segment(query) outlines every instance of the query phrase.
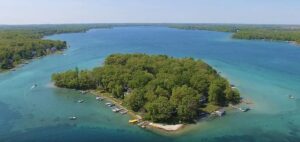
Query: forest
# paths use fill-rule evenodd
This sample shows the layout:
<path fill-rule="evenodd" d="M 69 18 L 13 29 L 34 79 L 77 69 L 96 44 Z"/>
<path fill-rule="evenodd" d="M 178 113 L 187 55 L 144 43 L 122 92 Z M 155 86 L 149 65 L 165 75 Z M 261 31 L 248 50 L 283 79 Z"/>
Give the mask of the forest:
<path fill-rule="evenodd" d="M 234 104 L 240 102 L 240 95 L 238 90 L 232 89 L 228 81 L 217 73 L 212 67 L 200 60 L 196 60 L 192 58 L 175 58 L 164 55 L 129 54 L 113 54 L 106 58 L 103 66 L 95 68 L 91 70 L 79 70 L 78 68 L 60 73 L 56 73 L 52 75 L 52 79 L 57 87 L 81 90 L 102 90 L 109 93 L 115 98 L 122 100 L 127 107 L 136 112 L 142 113 L 144 118 L 156 122 L 175 123 L 182 122 L 192 122 L 199 117 L 199 114 L 205 110 L 201 109 L 208 104 L 219 106 L 225 106 L 232 102 Z"/>
<path fill-rule="evenodd" d="M 286 25 L 249 25 L 227 24 L 172 24 L 174 25 L 169 25 L 169 27 L 174 28 L 188 30 L 204 30 L 213 31 L 226 32 L 230 32 L 234 33 L 232 37 L 238 39 L 251 39 L 268 40 L 287 41 L 291 41 L 300 44 L 300 26 Z"/>
<path fill-rule="evenodd" d="M 76 24 L 71 25 L 33 25 L 11 26 L 0 26 L 0 70 L 5 70 L 14 68 L 18 65 L 23 63 L 27 60 L 43 56 L 60 51 L 68 47 L 66 41 L 52 40 L 47 40 L 42 38 L 45 36 L 63 33 L 80 32 L 84 32 L 92 28 L 109 28 L 109 25 L 92 24 L 86 25 Z"/>

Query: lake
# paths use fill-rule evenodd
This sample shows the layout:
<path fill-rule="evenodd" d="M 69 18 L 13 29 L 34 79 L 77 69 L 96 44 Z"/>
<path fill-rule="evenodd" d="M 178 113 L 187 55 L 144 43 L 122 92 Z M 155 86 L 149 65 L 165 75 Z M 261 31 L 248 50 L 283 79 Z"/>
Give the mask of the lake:
<path fill-rule="evenodd" d="M 66 40 L 71 47 L 62 54 L 55 54 L 35 60 L 14 72 L 0 73 L 0 141 L 74 141 L 120 141 L 124 142 L 147 141 L 155 142 L 164 141 L 190 141 L 203 141 L 210 142 L 221 141 L 225 142 L 238 141 L 248 142 L 252 141 L 289 142 L 300 142 L 300 47 L 286 42 L 255 41 L 231 39 L 231 33 L 204 31 L 192 31 L 173 29 L 165 27 L 146 26 L 118 27 L 111 29 L 94 29 L 84 33 L 76 33 L 55 35 L 47 37 L 47 39 Z M 101 65 L 106 57 L 114 53 L 134 53 L 165 54 L 176 57 L 191 57 L 204 60 L 218 71 L 240 90 L 242 97 L 252 102 L 250 106 L 252 110 L 246 113 L 235 111 L 229 112 L 225 117 L 207 121 L 202 121 L 192 126 L 184 133 L 177 135 L 162 135 L 128 124 L 129 117 L 114 113 L 102 102 L 98 103 L 93 95 L 81 95 L 79 91 L 55 88 L 51 82 L 51 74 L 75 68 L 88 69 Z M 78 116 L 77 121 L 69 121 L 68 116 Z M 85 103 L 76 103 L 80 99 L 85 99 Z M 30 89 L 35 82 L 38 86 L 36 88 Z M 288 95 L 293 95 L 296 99 L 290 99 Z"/>

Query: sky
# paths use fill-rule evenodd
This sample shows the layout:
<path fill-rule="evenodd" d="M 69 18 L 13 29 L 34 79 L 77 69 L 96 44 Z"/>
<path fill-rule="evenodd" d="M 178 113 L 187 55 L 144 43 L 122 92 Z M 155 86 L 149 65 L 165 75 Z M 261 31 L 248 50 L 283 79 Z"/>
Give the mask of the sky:
<path fill-rule="evenodd" d="M 300 0 L 0 0 L 0 24 L 47 24 L 70 23 L 229 23 L 252 24 L 300 24 Z"/>

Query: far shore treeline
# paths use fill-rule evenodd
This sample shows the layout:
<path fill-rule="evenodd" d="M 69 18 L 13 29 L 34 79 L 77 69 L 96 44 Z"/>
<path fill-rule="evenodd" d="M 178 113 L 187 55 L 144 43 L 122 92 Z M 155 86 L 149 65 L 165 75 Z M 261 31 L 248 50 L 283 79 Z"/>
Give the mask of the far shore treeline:
<path fill-rule="evenodd" d="M 43 39 L 44 36 L 63 33 L 83 32 L 89 30 L 87 29 L 96 28 L 109 27 L 108 25 L 90 24 L 87 25 L 77 24 L 65 25 L 31 25 L 9 26 L 0 26 L 0 71 L 9 69 L 13 68 L 19 64 L 23 63 L 27 60 L 46 55 L 62 50 L 68 47 L 66 41 L 53 40 L 49 40 Z"/>
<path fill-rule="evenodd" d="M 170 24 L 169 27 L 173 28 L 189 30 L 206 30 L 211 31 L 228 32 L 232 32 L 233 34 L 232 38 L 241 39 L 246 39 L 253 40 L 251 39 L 263 40 L 267 40 L 288 41 L 295 42 L 299 44 L 300 44 L 300 26 L 298 25 L 253 25 L 231 24 Z"/>
<path fill-rule="evenodd" d="M 46 55 L 60 51 L 68 47 L 66 41 L 52 40 L 47 40 L 42 38 L 49 35 L 65 33 L 84 32 L 90 29 L 97 28 L 109 28 L 121 26 L 165 26 L 173 28 L 189 30 L 206 30 L 213 31 L 230 32 L 234 33 L 232 38 L 245 39 L 262 39 L 269 40 L 292 41 L 300 44 L 300 26 L 286 25 L 252 25 L 230 24 L 129 24 L 123 23 L 125 24 L 71 24 L 49 25 L 0 25 L 0 71 L 14 68 L 18 65 L 23 63 L 28 60 Z"/>
<path fill-rule="evenodd" d="M 205 110 L 201 109 L 208 105 L 221 106 L 225 106 L 231 103 L 238 103 L 241 99 L 238 91 L 231 88 L 229 82 L 218 74 L 212 67 L 200 60 L 195 60 L 191 58 L 183 58 L 179 59 L 162 55 L 128 54 L 113 54 L 106 58 L 104 65 L 90 70 L 78 70 L 78 68 L 60 73 L 56 73 L 51 76 L 56 86 L 66 88 L 81 90 L 101 90 L 109 93 L 114 97 L 123 101 L 125 105 L 133 111 L 141 113 L 145 119 L 157 122 L 173 123 L 184 122 L 191 122 L 198 118 L 199 114 Z"/>

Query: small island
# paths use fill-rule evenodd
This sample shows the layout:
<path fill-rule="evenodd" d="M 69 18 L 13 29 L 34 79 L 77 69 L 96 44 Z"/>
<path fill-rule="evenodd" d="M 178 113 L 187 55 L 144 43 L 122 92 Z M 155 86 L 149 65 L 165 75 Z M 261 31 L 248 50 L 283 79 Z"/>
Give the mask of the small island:
<path fill-rule="evenodd" d="M 203 113 L 209 113 L 220 107 L 228 106 L 230 104 L 235 104 L 240 102 L 240 95 L 238 90 L 234 89 L 227 80 L 219 75 L 217 71 L 202 61 L 189 58 L 175 58 L 164 55 L 128 54 L 114 54 L 107 57 L 103 66 L 95 68 L 91 70 L 81 70 L 77 69 L 71 70 L 61 73 L 56 73 L 52 75 L 52 79 L 57 87 L 81 90 L 91 90 L 94 92 L 102 92 L 96 95 L 103 94 L 116 101 L 136 115 L 141 116 L 141 119 L 151 122 L 153 127 L 161 127 L 156 124 L 165 124 L 166 129 L 175 130 L 181 126 L 180 124 L 186 124 L 195 123 Z"/>

